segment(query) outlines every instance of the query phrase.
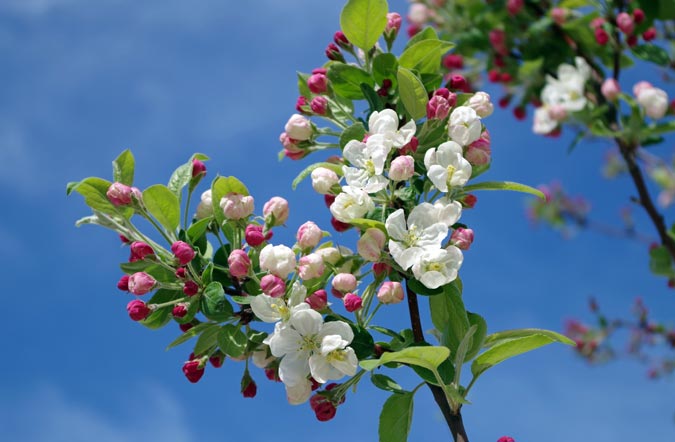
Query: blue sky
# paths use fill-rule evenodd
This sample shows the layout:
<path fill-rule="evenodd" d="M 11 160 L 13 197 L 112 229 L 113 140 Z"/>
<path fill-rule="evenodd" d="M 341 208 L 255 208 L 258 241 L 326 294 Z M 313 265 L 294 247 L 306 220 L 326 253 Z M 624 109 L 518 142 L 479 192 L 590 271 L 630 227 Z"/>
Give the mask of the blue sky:
<path fill-rule="evenodd" d="M 244 366 L 229 360 L 220 370 L 208 369 L 200 384 L 190 385 L 179 370 L 190 349 L 163 350 L 180 331 L 172 325 L 153 333 L 130 321 L 124 309 L 129 298 L 114 287 L 120 275 L 117 265 L 128 257 L 113 233 L 92 227 L 74 228 L 74 221 L 88 212 L 80 197 L 65 198 L 65 182 L 92 176 L 110 177 L 110 162 L 124 148 L 132 148 L 137 159 L 137 184 L 142 187 L 167 180 L 172 170 L 197 150 L 211 156 L 208 176 L 234 174 L 247 184 L 259 203 L 279 193 L 292 204 L 288 230 L 277 237 L 289 239 L 299 225 L 312 218 L 328 229 L 329 213 L 307 183 L 293 193 L 289 182 L 307 163 L 277 161 L 279 133 L 295 106 L 295 70 L 308 71 L 324 63 L 323 50 L 337 28 L 342 1 L 260 0 L 253 5 L 215 0 L 180 1 L 84 0 L 5 0 L 0 3 L 0 142 L 3 215 L 0 219 L 1 263 L 4 273 L 3 363 L 0 367 L 0 433 L 6 441 L 215 441 L 245 437 L 249 440 L 375 440 L 378 415 L 386 394 L 364 381 L 330 423 L 318 423 L 308 406 L 287 406 L 281 384 L 268 383 L 261 372 L 253 372 L 260 391 L 254 400 L 239 397 L 239 379 Z M 594 294 L 611 314 L 624 315 L 637 294 L 664 320 L 675 306 L 674 293 L 648 272 L 644 245 L 582 233 L 570 242 L 543 228 L 533 230 L 523 216 L 524 196 L 507 193 L 482 193 L 477 207 L 462 218 L 475 229 L 476 239 L 462 269 L 467 307 L 486 316 L 490 331 L 521 327 L 561 328 L 565 318 L 585 315 L 586 298 Z M 496 367 L 479 382 L 464 413 L 469 434 L 474 441 L 491 441 L 510 433 L 518 442 L 586 440 L 597 442 L 628 440 L 672 441 L 675 436 L 673 380 L 646 381 L 643 366 L 630 362 L 590 368 L 562 346 L 547 348 Z M 600 177 L 601 160 L 608 146 L 588 142 L 568 156 L 566 142 L 531 136 L 528 122 L 516 122 L 508 111 L 499 111 L 485 121 L 493 138 L 493 166 L 486 178 L 514 180 L 534 185 L 559 177 L 573 192 L 589 195 L 596 219 L 618 220 L 618 212 L 633 192 L 627 179 L 609 182 Z M 449 435 L 428 393 L 419 391 L 410 441 L 449 440 Z M 403 13 L 408 7 L 404 1 L 390 1 L 390 8 Z M 639 73 L 659 85 L 657 72 L 644 69 Z M 644 217 L 636 210 L 637 223 L 651 234 Z M 412 379 L 395 372 L 395 378 L 410 387 Z M 406 318 L 402 306 L 390 316 Z"/>

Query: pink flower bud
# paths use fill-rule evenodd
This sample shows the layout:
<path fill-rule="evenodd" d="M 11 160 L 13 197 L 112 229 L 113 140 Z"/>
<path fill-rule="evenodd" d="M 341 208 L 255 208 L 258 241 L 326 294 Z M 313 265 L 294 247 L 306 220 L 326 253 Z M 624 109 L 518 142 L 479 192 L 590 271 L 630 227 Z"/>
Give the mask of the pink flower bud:
<path fill-rule="evenodd" d="M 354 291 L 357 286 L 357 282 L 356 278 L 353 274 L 347 273 L 340 273 L 335 275 L 332 281 L 332 289 L 340 294 L 339 298 L 342 298 L 343 294 Z"/>
<path fill-rule="evenodd" d="M 462 203 L 463 207 L 468 208 L 473 208 L 477 202 L 477 198 L 476 196 L 472 194 L 467 194 L 469 195 L 464 196 L 460 202 Z"/>
<path fill-rule="evenodd" d="M 251 262 L 249 257 L 246 252 L 240 249 L 235 249 L 229 254 L 228 261 L 230 273 L 234 278 L 242 278 L 248 275 L 248 273 L 251 267 Z"/>
<path fill-rule="evenodd" d="M 521 106 L 517 107 L 513 109 L 513 114 L 517 120 L 521 121 L 525 119 L 527 115 L 525 107 Z"/>
<path fill-rule="evenodd" d="M 567 118 L 567 109 L 562 105 L 555 104 L 550 106 L 549 105 L 548 111 L 550 118 L 556 121 L 561 121 Z"/>
<path fill-rule="evenodd" d="M 605 30 L 604 28 L 600 27 L 599 27 L 595 29 L 594 33 L 595 39 L 598 44 L 602 46 L 606 45 L 609 41 L 609 35 Z"/>
<path fill-rule="evenodd" d="M 494 46 L 501 46 L 505 44 L 506 34 L 504 30 L 500 29 L 492 29 L 489 33 L 489 40 L 493 47 Z"/>
<path fill-rule="evenodd" d="M 464 90 L 467 85 L 467 83 L 465 77 L 461 75 L 457 74 L 452 76 L 450 80 L 450 88 L 457 90 Z"/>
<path fill-rule="evenodd" d="M 300 258 L 298 264 L 298 272 L 300 277 L 304 280 L 313 279 L 319 277 L 324 273 L 325 269 L 325 265 L 323 259 L 320 254 L 315 253 L 310 254 Z"/>
<path fill-rule="evenodd" d="M 380 229 L 374 228 L 368 228 L 359 239 L 357 242 L 357 251 L 359 255 L 368 261 L 377 261 L 380 257 L 386 241 L 386 235 Z"/>
<path fill-rule="evenodd" d="M 124 184 L 116 182 L 111 184 L 106 193 L 108 200 L 115 206 L 123 206 L 128 205 L 132 203 L 132 188 Z"/>
<path fill-rule="evenodd" d="M 601 87 L 601 92 L 604 97 L 609 101 L 615 101 L 618 97 L 621 91 L 619 83 L 613 78 L 607 78 L 603 83 Z"/>
<path fill-rule="evenodd" d="M 312 123 L 305 117 L 298 114 L 293 114 L 289 119 L 285 126 L 285 131 L 292 140 L 302 141 L 310 139 L 313 133 Z"/>
<path fill-rule="evenodd" d="M 225 360 L 225 355 L 222 353 L 218 352 L 218 353 L 214 355 L 209 358 L 209 361 L 214 368 L 221 368 Z"/>
<path fill-rule="evenodd" d="M 378 289 L 377 297 L 380 302 L 384 304 L 395 304 L 401 302 L 404 298 L 404 293 L 402 285 L 398 282 L 388 281 L 383 283 L 379 290 Z"/>
<path fill-rule="evenodd" d="M 318 115 L 326 115 L 328 108 L 328 100 L 323 96 L 317 96 L 312 99 L 310 106 L 312 112 Z"/>
<path fill-rule="evenodd" d="M 130 246 L 130 256 L 129 261 L 132 262 L 143 260 L 146 256 L 150 256 L 154 255 L 154 251 L 147 243 L 140 241 L 133 241 Z"/>
<path fill-rule="evenodd" d="M 431 120 L 432 119 L 442 120 L 448 116 L 451 107 L 448 102 L 447 99 L 439 95 L 433 95 L 427 104 L 427 118 Z"/>
<path fill-rule="evenodd" d="M 119 237 L 121 242 L 125 244 L 129 244 L 131 241 L 125 236 L 120 234 Z"/>
<path fill-rule="evenodd" d="M 324 194 L 328 194 L 333 186 L 339 183 L 339 178 L 337 174 L 333 171 L 327 168 L 323 167 L 318 167 L 312 171 L 311 176 L 312 182 L 312 186 L 317 193 Z"/>
<path fill-rule="evenodd" d="M 633 93 L 635 97 L 638 97 L 643 90 L 645 90 L 650 89 L 654 87 L 650 82 L 644 81 L 640 81 L 633 86 Z"/>
<path fill-rule="evenodd" d="M 339 30 L 334 33 L 333 39 L 334 43 L 341 47 L 346 48 L 352 47 L 351 46 L 351 44 L 346 36 L 342 31 Z"/>
<path fill-rule="evenodd" d="M 645 20 L 645 16 L 643 10 L 637 8 L 633 10 L 633 18 L 636 24 L 638 24 Z"/>
<path fill-rule="evenodd" d="M 194 324 L 190 323 L 182 323 L 180 324 L 179 325 L 179 329 L 184 333 L 194 327 Z"/>
<path fill-rule="evenodd" d="M 405 181 L 411 178 L 414 174 L 414 161 L 413 157 L 408 155 L 403 155 L 395 158 L 391 163 L 389 174 L 389 178 L 394 181 Z"/>
<path fill-rule="evenodd" d="M 654 87 L 649 88 L 642 88 L 637 95 L 636 100 L 640 106 L 644 108 L 646 115 L 653 119 L 659 119 L 665 116 L 669 108 L 669 103 L 667 94 L 664 90 Z"/>
<path fill-rule="evenodd" d="M 196 219 L 202 219 L 213 216 L 212 196 L 212 192 L 210 188 L 202 193 L 200 198 L 200 202 L 197 207 L 196 212 Z"/>
<path fill-rule="evenodd" d="M 220 206 L 223 211 L 225 218 L 232 220 L 238 220 L 246 218 L 253 213 L 254 207 L 254 200 L 252 196 L 247 196 L 236 193 L 228 193 L 227 195 L 223 196 L 220 202 Z"/>
<path fill-rule="evenodd" d="M 455 229 L 451 236 L 451 240 L 452 244 L 462 250 L 469 250 L 470 247 L 474 239 L 474 233 L 472 229 L 464 228 L 458 227 L 460 228 Z"/>
<path fill-rule="evenodd" d="M 624 34 L 629 35 L 633 33 L 635 26 L 632 16 L 626 12 L 622 12 L 617 15 L 616 22 L 617 26 Z"/>
<path fill-rule="evenodd" d="M 252 224 L 249 224 L 245 229 L 245 239 L 247 244 L 253 247 L 256 247 L 260 245 L 264 242 L 272 238 L 274 232 L 270 231 L 263 235 L 263 227 Z"/>
<path fill-rule="evenodd" d="M 318 311 L 323 310 L 327 305 L 327 294 L 325 290 L 321 289 L 322 290 L 318 290 L 311 295 L 305 299 L 305 302 L 310 305 L 311 308 Z"/>
<path fill-rule="evenodd" d="M 296 101 L 296 104 L 295 109 L 301 114 L 309 114 L 309 104 L 307 101 L 306 97 L 300 95 Z"/>
<path fill-rule="evenodd" d="M 642 35 L 643 39 L 648 42 L 654 40 L 657 36 L 657 31 L 655 27 L 649 27 Z"/>
<path fill-rule="evenodd" d="M 195 256 L 195 252 L 191 246 L 185 242 L 181 241 L 177 241 L 172 244 L 171 249 L 175 256 L 179 260 L 180 265 L 184 266 L 193 260 Z"/>
<path fill-rule="evenodd" d="M 635 35 L 628 35 L 626 38 L 626 44 L 631 48 L 637 45 L 638 41 L 638 37 Z"/>
<path fill-rule="evenodd" d="M 419 140 L 414 135 L 409 142 L 398 150 L 399 154 L 404 155 L 414 153 L 416 152 L 419 145 Z"/>
<path fill-rule="evenodd" d="M 605 19 L 602 17 L 597 17 L 590 22 L 590 26 L 592 29 L 596 29 L 603 26 L 605 22 Z"/>
<path fill-rule="evenodd" d="M 506 436 L 502 436 L 496 441 L 499 442 L 515 442 L 515 441 L 512 437 Z"/>
<path fill-rule="evenodd" d="M 328 59 L 335 61 L 339 61 L 344 62 L 345 60 L 343 55 L 342 55 L 338 46 L 333 43 L 331 43 L 326 47 L 325 52 L 325 54 Z"/>
<path fill-rule="evenodd" d="M 415 3 L 410 6 L 408 14 L 408 21 L 413 24 L 419 26 L 424 26 L 430 17 L 430 12 L 429 8 L 425 5 L 420 3 Z"/>
<path fill-rule="evenodd" d="M 551 17 L 554 22 L 559 25 L 563 25 L 565 21 L 567 16 L 567 12 L 566 9 L 562 8 L 553 8 L 551 12 Z"/>
<path fill-rule="evenodd" d="M 490 116 L 493 112 L 494 108 L 490 98 L 490 95 L 484 92 L 480 91 L 472 95 L 468 101 L 466 105 L 471 108 L 475 110 L 478 115 L 482 118 Z"/>
<path fill-rule="evenodd" d="M 338 220 L 334 217 L 332 217 L 330 222 L 333 228 L 336 232 L 344 232 L 348 230 L 352 227 L 352 225 Z"/>
<path fill-rule="evenodd" d="M 273 197 L 263 205 L 263 216 L 264 214 L 266 224 L 270 226 L 276 226 L 283 225 L 289 217 L 289 209 L 287 200 L 281 197 Z"/>
<path fill-rule="evenodd" d="M 134 321 L 141 321 L 147 318 L 151 314 L 151 309 L 147 306 L 145 302 L 138 300 L 133 300 L 128 303 L 126 308 L 130 318 Z"/>
<path fill-rule="evenodd" d="M 201 366 L 201 360 L 192 360 L 184 363 L 182 370 L 185 376 L 189 382 L 194 383 L 199 381 L 203 375 L 205 370 L 204 366 Z"/>
<path fill-rule="evenodd" d="M 326 74 L 314 74 L 309 77 L 307 81 L 307 85 L 310 91 L 315 94 L 321 94 L 327 91 L 328 87 L 328 80 Z"/>
<path fill-rule="evenodd" d="M 383 275 L 388 275 L 391 269 L 391 267 L 386 263 L 383 262 L 373 263 L 373 272 L 377 278 Z"/>
<path fill-rule="evenodd" d="M 183 293 L 187 296 L 192 296 L 196 295 L 199 291 L 199 286 L 195 281 L 189 280 L 184 282 L 183 289 Z"/>
<path fill-rule="evenodd" d="M 494 83 L 500 82 L 499 81 L 500 77 L 500 73 L 498 70 L 494 69 L 493 69 L 488 72 L 488 78 L 489 82 Z"/>
<path fill-rule="evenodd" d="M 515 15 L 517 14 L 523 9 L 524 5 L 524 0 L 508 0 L 507 3 L 507 9 L 510 15 Z"/>
<path fill-rule="evenodd" d="M 148 274 L 144 272 L 138 272 L 133 274 L 129 277 L 128 284 L 129 291 L 133 294 L 138 296 L 143 295 L 153 290 L 157 282 L 153 277 Z"/>
<path fill-rule="evenodd" d="M 499 81 L 503 83 L 508 83 L 512 81 L 512 77 L 510 73 L 508 72 L 502 72 L 500 75 Z"/>
<path fill-rule="evenodd" d="M 463 56 L 456 54 L 447 54 L 443 59 L 442 63 L 444 67 L 450 70 L 455 69 L 462 69 L 463 65 Z"/>
<path fill-rule="evenodd" d="M 286 288 L 284 280 L 275 275 L 269 274 L 262 277 L 260 282 L 260 286 L 263 293 L 274 298 L 278 298 L 284 296 Z"/>
<path fill-rule="evenodd" d="M 300 227 L 297 232 L 296 237 L 299 246 L 303 249 L 311 249 L 317 246 L 323 236 L 322 230 L 312 221 L 308 221 L 301 226 Z"/>
<path fill-rule="evenodd" d="M 172 316 L 178 318 L 182 318 L 186 316 L 188 311 L 187 306 L 184 302 L 179 304 L 175 305 L 173 309 L 172 310 Z"/>
<path fill-rule="evenodd" d="M 201 161 L 197 159 L 193 159 L 192 164 L 193 165 L 192 170 L 192 176 L 193 178 L 198 176 L 201 174 L 206 174 L 206 168 L 205 164 Z"/>
<path fill-rule="evenodd" d="M 362 306 L 362 298 L 355 294 L 351 293 L 347 293 L 344 297 L 343 300 L 345 308 L 348 312 L 353 312 L 359 310 Z"/>
<path fill-rule="evenodd" d="M 335 406 L 329 399 L 324 396 L 316 394 L 310 398 L 310 405 L 312 409 L 315 413 L 317 419 L 322 422 L 328 421 L 334 418 L 337 410 Z"/>
<path fill-rule="evenodd" d="M 397 35 L 400 30 L 402 23 L 402 19 L 401 15 L 395 12 L 387 13 L 387 24 L 385 30 L 385 34 L 390 35 Z"/>
<path fill-rule="evenodd" d="M 119 290 L 128 292 L 129 290 L 128 284 L 130 276 L 128 275 L 123 275 L 117 283 L 117 287 Z"/>
<path fill-rule="evenodd" d="M 246 375 L 242 380 L 241 387 L 241 392 L 244 398 L 254 398 L 257 393 L 257 386 L 254 380 L 250 376 Z"/>

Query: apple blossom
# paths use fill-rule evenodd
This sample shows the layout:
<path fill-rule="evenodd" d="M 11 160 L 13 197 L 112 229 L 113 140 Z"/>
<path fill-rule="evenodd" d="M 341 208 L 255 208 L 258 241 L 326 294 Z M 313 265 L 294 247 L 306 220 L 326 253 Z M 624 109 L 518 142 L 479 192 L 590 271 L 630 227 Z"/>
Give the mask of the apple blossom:
<path fill-rule="evenodd" d="M 461 106 L 454 109 L 450 115 L 448 130 L 449 135 L 451 140 L 462 146 L 466 146 L 477 140 L 480 136 L 482 131 L 482 126 L 480 118 L 477 113 L 473 108 L 466 106 Z"/>
<path fill-rule="evenodd" d="M 321 194 L 328 194 L 331 190 L 334 185 L 338 184 L 339 178 L 337 174 L 333 171 L 327 168 L 323 167 L 318 167 L 311 172 L 312 186 L 315 191 Z"/>
<path fill-rule="evenodd" d="M 433 95 L 427 104 L 427 119 L 431 120 L 435 119 L 437 120 L 441 120 L 445 119 L 448 115 L 450 111 L 451 106 L 446 98 L 440 95 Z"/>
<path fill-rule="evenodd" d="M 189 382 L 194 383 L 198 382 L 202 377 L 204 373 L 205 369 L 203 364 L 201 360 L 191 360 L 186 362 L 183 366 L 182 370 Z"/>
<path fill-rule="evenodd" d="M 311 249 L 317 246 L 320 241 L 323 237 L 323 232 L 313 221 L 308 221 L 300 226 L 296 234 L 296 239 L 299 246 L 303 249 Z"/>
<path fill-rule="evenodd" d="M 284 279 L 295 270 L 296 264 L 296 260 L 295 255 L 289 247 L 282 245 L 273 246 L 272 244 L 268 244 L 260 251 L 260 269 L 269 271 L 269 272 L 283 279 Z"/>
<path fill-rule="evenodd" d="M 123 275 L 117 283 L 117 288 L 122 291 L 129 291 L 129 287 L 128 286 L 130 275 Z"/>
<path fill-rule="evenodd" d="M 196 255 L 194 249 L 187 243 L 183 241 L 177 241 L 172 244 L 171 249 L 175 256 L 178 260 L 180 265 L 185 265 L 192 261 Z"/>
<path fill-rule="evenodd" d="M 462 211 L 462 204 L 459 202 L 446 197 L 437 199 L 433 204 L 436 211 L 436 220 L 439 222 L 444 224 L 449 227 L 455 224 L 460 219 Z"/>
<path fill-rule="evenodd" d="M 378 261 L 384 248 L 386 240 L 386 234 L 377 228 L 368 228 L 361 236 L 357 242 L 357 251 L 360 256 L 366 260 L 371 262 Z"/>
<path fill-rule="evenodd" d="M 306 298 L 305 301 L 313 309 L 319 311 L 323 310 L 328 305 L 327 298 L 327 294 L 325 290 L 321 289 L 316 291 Z"/>
<path fill-rule="evenodd" d="M 251 268 L 251 261 L 247 253 L 243 250 L 239 249 L 234 249 L 230 254 L 228 258 L 228 262 L 230 274 L 235 278 L 241 279 L 247 276 Z"/>
<path fill-rule="evenodd" d="M 263 322 L 273 323 L 281 321 L 283 323 L 287 322 L 291 317 L 294 312 L 311 308 L 308 303 L 304 302 L 307 294 L 307 289 L 297 281 L 292 287 L 288 302 L 281 298 L 274 298 L 265 294 L 260 294 L 252 298 L 250 304 L 251 308 L 256 316 Z"/>
<path fill-rule="evenodd" d="M 175 305 L 172 310 L 172 315 L 173 317 L 182 318 L 186 316 L 188 312 L 188 308 L 189 304 L 181 303 L 176 305 Z"/>
<path fill-rule="evenodd" d="M 290 138 L 297 141 L 304 141 L 310 139 L 313 133 L 313 129 L 312 124 L 307 118 L 299 114 L 293 114 L 288 121 L 285 126 L 285 131 Z"/>
<path fill-rule="evenodd" d="M 312 391 L 312 383 L 308 380 L 304 381 L 292 386 L 285 385 L 286 392 L 286 396 L 289 404 L 293 405 L 297 405 L 302 404 L 308 401 L 311 395 Z"/>
<path fill-rule="evenodd" d="M 301 257 L 298 263 L 298 273 L 300 277 L 304 280 L 312 279 L 320 277 L 325 271 L 325 267 L 322 256 L 315 253 L 311 253 L 311 254 Z"/>
<path fill-rule="evenodd" d="M 364 190 L 367 193 L 375 193 L 385 188 L 389 182 L 382 174 L 384 169 L 385 161 L 390 149 L 383 135 L 371 135 L 365 143 L 354 140 L 349 141 L 344 148 L 343 153 L 344 157 L 353 167 L 343 166 L 343 174 L 348 186 Z"/>
<path fill-rule="evenodd" d="M 399 32 L 402 22 L 402 18 L 400 14 L 395 12 L 391 12 L 387 14 L 387 24 L 385 29 L 385 33 L 390 34 L 396 34 Z"/>
<path fill-rule="evenodd" d="M 264 345 L 260 349 L 253 352 L 251 358 L 253 364 L 257 367 L 263 369 L 267 367 L 270 363 L 276 360 L 275 356 L 270 356 L 268 352 L 268 346 Z"/>
<path fill-rule="evenodd" d="M 252 196 L 248 196 L 236 193 L 229 193 L 222 197 L 219 204 L 224 213 L 225 218 L 232 220 L 238 220 L 246 218 L 253 213 L 254 207 L 254 200 Z"/>
<path fill-rule="evenodd" d="M 384 304 L 395 304 L 401 302 L 404 298 L 404 293 L 403 288 L 400 282 L 387 281 L 382 284 L 377 293 L 377 297 L 380 302 Z"/>
<path fill-rule="evenodd" d="M 349 312 L 354 312 L 361 309 L 363 301 L 361 297 L 353 293 L 348 293 L 342 298 L 346 310 Z"/>
<path fill-rule="evenodd" d="M 319 254 L 322 258 L 326 264 L 335 265 L 339 262 L 342 257 L 340 250 L 334 247 L 322 247 L 315 251 L 315 253 Z"/>
<path fill-rule="evenodd" d="M 284 296 L 286 288 L 284 280 L 273 274 L 269 274 L 262 277 L 260 281 L 260 287 L 263 293 L 271 297 L 276 298 Z"/>
<path fill-rule="evenodd" d="M 327 91 L 328 85 L 328 80 L 325 73 L 317 73 L 310 76 L 307 81 L 307 85 L 310 91 L 315 94 L 321 94 Z"/>
<path fill-rule="evenodd" d="M 664 90 L 654 87 L 648 88 L 641 88 L 636 95 L 637 102 L 644 108 L 646 115 L 653 119 L 660 119 L 667 113 L 669 105 L 668 96 Z"/>
<path fill-rule="evenodd" d="M 276 226 L 283 225 L 288 218 L 289 214 L 288 200 L 277 196 L 272 198 L 264 204 L 263 213 L 267 224 L 271 226 Z"/>
<path fill-rule="evenodd" d="M 328 101 L 326 97 L 322 96 L 317 96 L 312 99 L 310 105 L 310 109 L 311 107 L 312 112 L 318 115 L 325 115 L 328 111 Z"/>
<path fill-rule="evenodd" d="M 135 295 L 143 295 L 153 290 L 157 284 L 157 282 L 152 276 L 147 273 L 143 272 L 136 272 L 129 277 L 128 284 L 128 288 L 131 293 Z"/>
<path fill-rule="evenodd" d="M 490 95 L 485 92 L 479 91 L 472 95 L 467 102 L 467 106 L 475 110 L 478 116 L 482 118 L 488 117 L 493 113 L 494 107 L 490 99 Z"/>
<path fill-rule="evenodd" d="M 410 6 L 407 19 L 413 24 L 420 26 L 424 26 L 429 18 L 430 16 L 430 12 L 429 8 L 425 5 L 420 3 L 415 3 Z"/>
<path fill-rule="evenodd" d="M 199 286 L 195 281 L 189 280 L 184 282 L 183 287 L 183 293 L 188 296 L 192 296 L 196 295 L 199 291 Z"/>
<path fill-rule="evenodd" d="M 463 149 L 459 144 L 453 141 L 446 141 L 437 148 L 429 149 L 426 153 L 424 159 L 424 163 L 427 170 L 427 176 L 437 189 L 443 192 L 448 192 L 450 188 L 463 186 L 471 176 L 472 170 L 471 164 L 463 157 Z"/>
<path fill-rule="evenodd" d="M 389 245 L 390 252 L 395 261 L 405 270 L 409 268 L 417 261 L 419 256 L 425 248 L 439 248 L 448 231 L 448 227 L 443 223 L 438 222 L 438 211 L 431 203 L 422 203 L 411 210 L 406 224 L 404 209 L 398 209 L 387 217 L 385 224 L 390 238 Z"/>
<path fill-rule="evenodd" d="M 116 182 L 111 184 L 106 193 L 108 200 L 115 206 L 124 206 L 128 205 L 132 203 L 132 188 L 124 184 Z"/>
<path fill-rule="evenodd" d="M 213 215 L 212 194 L 212 190 L 208 189 L 201 194 L 200 202 L 197 207 L 196 212 L 196 219 L 202 219 L 207 218 Z"/>
<path fill-rule="evenodd" d="M 134 321 L 140 321 L 145 319 L 149 316 L 152 311 L 145 302 L 138 300 L 133 300 L 128 303 L 126 308 L 130 318 Z"/>
<path fill-rule="evenodd" d="M 461 228 L 461 227 L 454 230 L 451 236 L 451 241 L 453 245 L 462 250 L 469 250 L 470 247 L 474 239 L 474 233 L 472 229 L 465 228 Z"/>
<path fill-rule="evenodd" d="M 342 191 L 331 205 L 330 210 L 333 216 L 339 221 L 347 223 L 356 218 L 362 218 L 365 214 L 374 209 L 374 203 L 365 190 L 350 186 L 343 186 Z"/>
<path fill-rule="evenodd" d="M 456 279 L 458 271 L 463 261 L 463 256 L 459 248 L 451 245 L 444 249 L 439 248 L 435 249 L 426 249 L 419 253 L 416 260 L 412 266 L 413 273 L 416 279 L 430 289 L 434 289 L 449 283 Z"/>
<path fill-rule="evenodd" d="M 480 138 L 467 146 L 464 156 L 467 161 L 473 166 L 477 166 L 489 164 L 491 159 L 491 141 L 489 133 L 486 128 L 482 133 Z"/>
<path fill-rule="evenodd" d="M 385 109 L 381 111 L 376 111 L 371 114 L 368 121 L 371 136 L 377 134 L 383 135 L 385 140 L 391 147 L 398 148 L 402 147 L 410 142 L 416 131 L 416 126 L 414 120 L 411 120 L 399 129 L 399 118 L 396 112 L 391 109 Z"/>
<path fill-rule="evenodd" d="M 621 91 L 620 85 L 616 79 L 612 78 L 608 78 L 602 83 L 601 90 L 602 95 L 609 101 L 615 101 L 618 97 Z"/>

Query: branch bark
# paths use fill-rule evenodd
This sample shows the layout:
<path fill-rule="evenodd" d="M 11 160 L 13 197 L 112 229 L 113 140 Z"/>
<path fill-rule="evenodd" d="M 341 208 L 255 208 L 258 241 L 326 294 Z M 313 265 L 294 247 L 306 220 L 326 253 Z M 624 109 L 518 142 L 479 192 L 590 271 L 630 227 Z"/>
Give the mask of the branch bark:
<path fill-rule="evenodd" d="M 447 423 L 455 442 L 469 442 L 468 436 L 464 427 L 461 410 L 454 413 L 451 408 L 442 389 L 438 386 L 428 383 L 427 384 Z M 417 295 L 408 285 L 406 280 L 407 299 L 414 340 L 417 343 L 425 342 L 420 316 Z"/>

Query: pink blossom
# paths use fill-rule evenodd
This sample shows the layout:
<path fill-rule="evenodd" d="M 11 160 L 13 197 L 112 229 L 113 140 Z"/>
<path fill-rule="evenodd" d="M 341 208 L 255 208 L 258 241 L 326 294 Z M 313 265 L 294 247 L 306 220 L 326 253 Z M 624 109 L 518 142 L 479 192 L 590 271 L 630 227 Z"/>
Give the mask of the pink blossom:
<path fill-rule="evenodd" d="M 464 228 L 459 227 L 452 232 L 451 239 L 452 244 L 462 250 L 469 250 L 470 247 L 474 239 L 474 233 L 472 229 Z"/>
<path fill-rule="evenodd" d="M 353 312 L 359 310 L 362 306 L 362 298 L 357 295 L 353 293 L 348 293 L 344 296 L 343 300 L 345 308 L 348 312 Z"/>
<path fill-rule="evenodd" d="M 607 78 L 603 83 L 601 87 L 601 92 L 605 98 L 609 101 L 615 101 L 620 93 L 621 89 L 619 83 L 613 78 Z"/>
<path fill-rule="evenodd" d="M 272 226 L 276 226 L 283 225 L 286 221 L 289 215 L 288 201 L 281 197 L 276 196 L 272 198 L 264 204 L 263 213 L 267 225 Z"/>
<path fill-rule="evenodd" d="M 134 321 L 140 321 L 145 319 L 149 316 L 152 311 L 146 304 L 145 302 L 138 300 L 133 300 L 128 303 L 126 308 L 130 318 Z"/>
<path fill-rule="evenodd" d="M 181 241 L 177 241 L 172 244 L 171 249 L 175 256 L 179 261 L 180 265 L 185 265 L 192 261 L 196 254 L 194 250 L 190 245 L 185 242 Z"/>
<path fill-rule="evenodd" d="M 305 302 L 310 305 L 311 308 L 318 311 L 322 310 L 328 305 L 327 300 L 327 294 L 325 290 L 321 289 L 316 291 L 311 295 L 305 299 L 304 303 Z"/>
<path fill-rule="evenodd" d="M 323 232 L 315 223 L 311 221 L 306 221 L 298 230 L 296 236 L 297 241 L 299 246 L 303 249 L 311 249 L 317 246 L 323 236 Z"/>
<path fill-rule="evenodd" d="M 301 257 L 298 262 L 298 271 L 299 275 L 303 280 L 312 279 L 319 277 L 324 273 L 325 269 L 325 265 L 323 259 L 318 253 L 313 253 L 308 255 Z"/>
<path fill-rule="evenodd" d="M 384 304 L 395 304 L 401 302 L 404 298 L 404 293 L 402 285 L 398 282 L 388 281 L 383 283 L 379 290 L 378 289 L 377 297 L 380 302 Z"/>
<path fill-rule="evenodd" d="M 269 274 L 262 277 L 260 283 L 261 289 L 265 294 L 274 298 L 282 297 L 285 293 L 286 287 L 283 279 L 273 274 Z"/>
<path fill-rule="evenodd" d="M 386 235 L 379 228 L 368 228 L 361 236 L 357 242 L 357 251 L 359 255 L 368 261 L 375 261 L 379 260 L 386 241 Z"/>
<path fill-rule="evenodd" d="M 238 278 L 242 278 L 248 275 L 248 273 L 251 267 L 251 262 L 249 257 L 247 253 L 240 249 L 234 249 L 230 254 L 228 258 L 228 262 L 230 273 L 233 277 Z"/>
<path fill-rule="evenodd" d="M 155 279 L 150 275 L 144 272 L 138 272 L 133 274 L 129 277 L 128 284 L 128 288 L 131 293 L 138 296 L 143 295 L 153 290 L 157 283 Z"/>

